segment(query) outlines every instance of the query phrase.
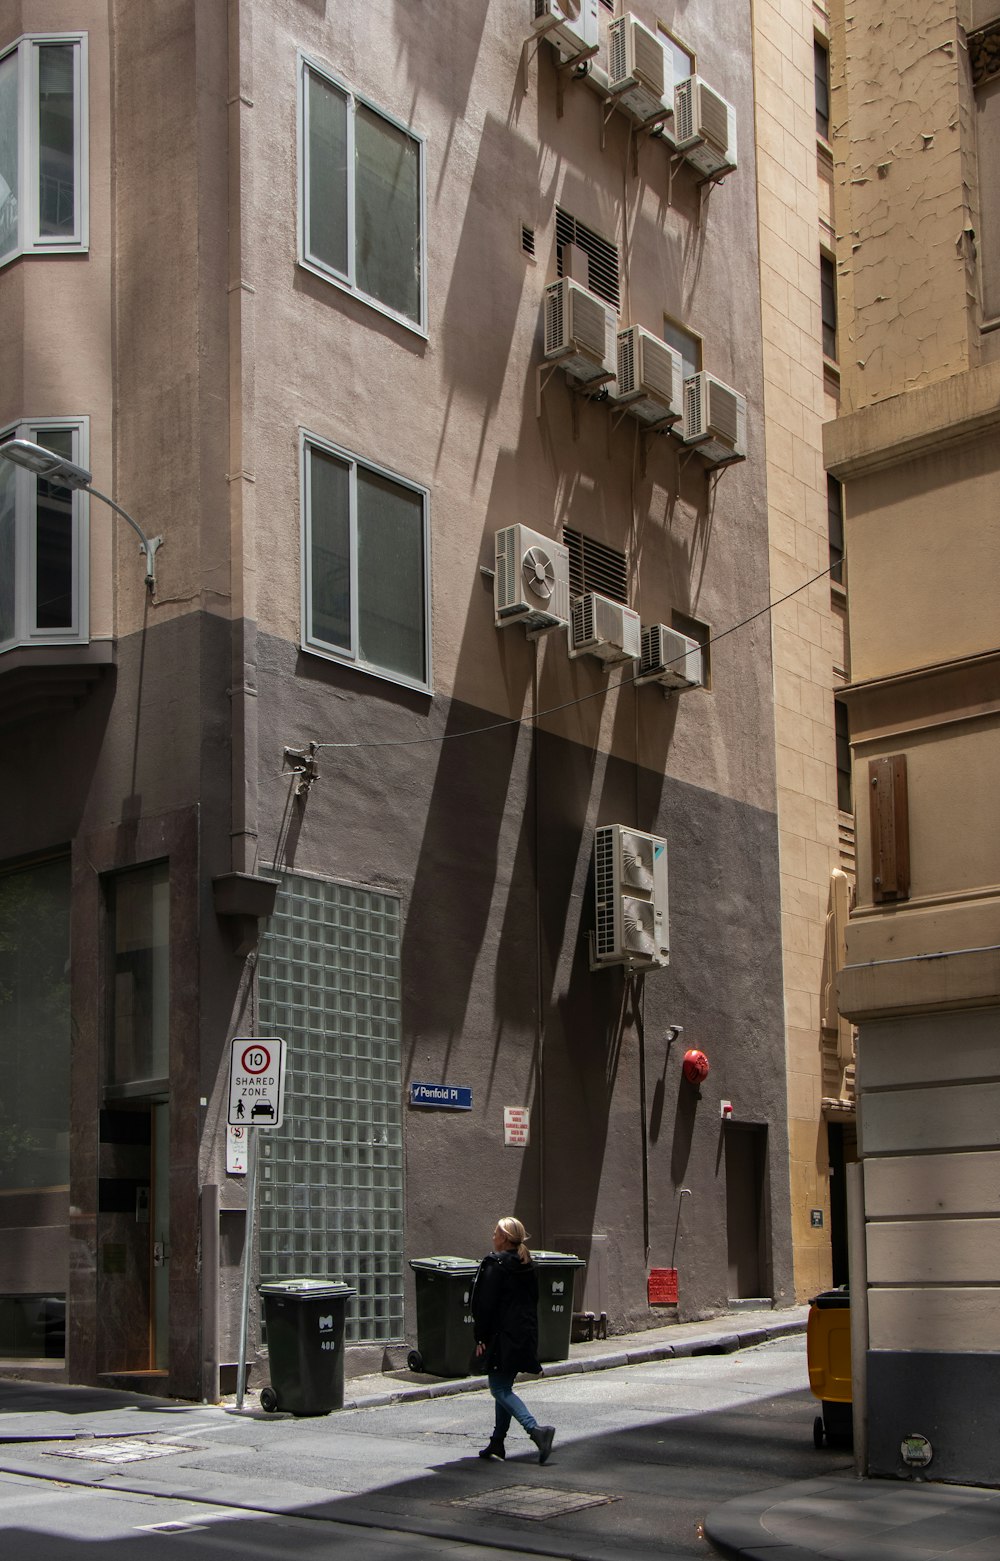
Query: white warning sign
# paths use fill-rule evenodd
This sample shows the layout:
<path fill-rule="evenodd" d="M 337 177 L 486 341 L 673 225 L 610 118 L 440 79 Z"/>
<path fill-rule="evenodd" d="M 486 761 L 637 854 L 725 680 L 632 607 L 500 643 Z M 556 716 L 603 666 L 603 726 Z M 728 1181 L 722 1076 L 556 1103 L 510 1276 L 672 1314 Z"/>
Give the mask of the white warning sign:
<path fill-rule="evenodd" d="M 259 1039 L 237 1038 L 232 1041 L 230 1076 L 228 1122 L 230 1126 L 257 1127 L 278 1127 L 282 1123 L 286 1044 L 283 1039 L 271 1038 Z"/>
<path fill-rule="evenodd" d="M 529 1107 L 523 1107 L 505 1106 L 504 1111 L 504 1146 L 527 1147 L 529 1140 Z"/>

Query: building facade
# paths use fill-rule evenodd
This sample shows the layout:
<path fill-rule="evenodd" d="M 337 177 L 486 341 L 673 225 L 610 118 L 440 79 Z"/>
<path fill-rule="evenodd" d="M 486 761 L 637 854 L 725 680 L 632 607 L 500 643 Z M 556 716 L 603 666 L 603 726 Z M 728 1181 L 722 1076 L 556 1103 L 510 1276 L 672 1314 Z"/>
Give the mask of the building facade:
<path fill-rule="evenodd" d="M 855 1385 L 867 1425 L 866 1470 L 874 1474 L 997 1484 L 991 1417 L 1000 1366 L 997 1326 L 998 1134 L 995 1100 L 1000 1037 L 997 790 L 1000 751 L 997 478 L 997 409 L 1000 399 L 995 182 L 989 176 L 996 135 L 1000 7 L 985 2 L 887 6 L 837 0 L 831 7 L 843 374 L 841 416 L 825 430 L 826 467 L 845 484 L 846 541 L 850 570 L 851 680 L 847 690 L 857 803 L 858 890 L 840 983 L 840 1012 L 858 1025 L 858 1076 L 864 1231 L 851 1293 L 852 1323 L 864 1372 Z"/>
<path fill-rule="evenodd" d="M 2 1109 L 1 1354 L 18 1368 L 215 1397 L 236 1358 L 247 1195 L 226 1126 L 230 1040 L 281 1035 L 289 1047 L 284 1126 L 260 1135 L 259 1272 L 347 1279 L 350 1339 L 379 1348 L 415 1336 L 409 1257 L 482 1251 L 497 1215 L 515 1209 L 540 1244 L 587 1260 L 576 1303 L 622 1329 L 711 1314 L 742 1298 L 792 1302 L 779 852 L 750 15 L 715 0 L 667 17 L 643 2 L 624 20 L 596 0 L 567 35 L 551 6 L 407 5 L 25 2 L 0 6 L 0 153 L 4 195 L 0 439 L 27 439 L 92 470 L 94 483 L 162 542 L 150 591 L 132 532 L 93 497 L 0 459 L 4 557 L 0 781 L 0 1003 L 12 1064 Z M 471 1091 L 467 1111 L 428 1106 L 414 1084 Z M 649 1303 L 654 1269 L 676 1278 L 676 1305 Z M 616 335 L 644 364 L 627 396 Z M 687 1050 L 704 1052 L 711 1070 L 698 1086 L 681 1069 Z M 504 1134 L 507 1107 L 527 1112 L 527 1141 Z"/>
<path fill-rule="evenodd" d="M 845 1167 L 856 1155 L 853 1027 L 836 1009 L 836 975 L 842 955 L 843 926 L 854 882 L 854 832 L 845 705 L 840 695 L 849 672 L 840 484 L 822 465 L 822 428 L 838 412 L 840 373 L 834 274 L 835 239 L 830 111 L 829 20 L 826 8 L 807 0 L 796 6 L 760 0 L 753 7 L 766 463 L 773 608 L 772 623 L 788 1098 L 791 1207 L 796 1299 L 803 1301 L 848 1278 Z"/>

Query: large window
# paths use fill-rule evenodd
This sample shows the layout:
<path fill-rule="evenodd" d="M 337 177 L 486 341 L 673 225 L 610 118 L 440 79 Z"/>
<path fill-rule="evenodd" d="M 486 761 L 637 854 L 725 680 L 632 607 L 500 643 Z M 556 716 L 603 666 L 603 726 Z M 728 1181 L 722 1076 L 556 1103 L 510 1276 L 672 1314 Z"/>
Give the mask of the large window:
<path fill-rule="evenodd" d="M 408 685 L 427 689 L 430 684 L 428 497 L 426 490 L 306 435 L 303 439 L 304 516 L 303 635 L 305 647 L 344 659 Z"/>
<path fill-rule="evenodd" d="M 0 460 L 0 652 L 20 644 L 53 644 L 85 641 L 88 633 L 87 596 L 87 496 L 40 477 L 5 460 Z M 86 427 L 82 420 L 55 419 L 40 423 L 22 424 L 0 431 L 0 445 L 13 437 L 31 440 L 81 465 L 86 461 Z"/>
<path fill-rule="evenodd" d="M 26 36 L 0 56 L 0 264 L 25 252 L 56 252 L 87 247 L 87 198 L 86 36 L 81 34 Z"/>
<path fill-rule="evenodd" d="M 107 939 L 110 995 L 107 1080 L 110 1086 L 160 1086 L 169 1078 L 169 865 L 165 862 L 120 871 L 107 879 Z"/>
<path fill-rule="evenodd" d="M 821 253 L 820 260 L 822 347 L 824 357 L 834 361 L 838 359 L 837 336 L 837 282 L 835 262 L 831 257 Z"/>
<path fill-rule="evenodd" d="M 405 126 L 361 99 L 315 64 L 301 61 L 301 261 L 389 314 L 421 329 L 425 328 L 423 141 Z"/>

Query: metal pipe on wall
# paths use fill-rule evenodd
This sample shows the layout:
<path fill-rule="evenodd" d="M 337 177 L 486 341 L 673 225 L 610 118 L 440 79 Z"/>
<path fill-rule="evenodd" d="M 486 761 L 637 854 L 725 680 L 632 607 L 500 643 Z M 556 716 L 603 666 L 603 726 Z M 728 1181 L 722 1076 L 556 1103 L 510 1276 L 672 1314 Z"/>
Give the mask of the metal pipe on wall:
<path fill-rule="evenodd" d="M 867 1473 L 867 1362 L 868 1340 L 867 1275 L 864 1204 L 864 1181 L 863 1160 L 845 1165 L 847 1192 L 851 1344 L 853 1426 L 855 1471 L 860 1477 Z"/>

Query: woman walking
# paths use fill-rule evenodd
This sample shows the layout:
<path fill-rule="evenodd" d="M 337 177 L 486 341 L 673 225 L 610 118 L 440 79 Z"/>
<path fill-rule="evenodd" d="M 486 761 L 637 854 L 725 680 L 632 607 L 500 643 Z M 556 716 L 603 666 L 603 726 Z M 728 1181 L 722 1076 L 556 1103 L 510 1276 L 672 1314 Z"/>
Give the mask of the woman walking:
<path fill-rule="evenodd" d="M 541 1465 L 549 1458 L 555 1432 L 552 1426 L 541 1426 L 512 1389 L 517 1372 L 539 1373 L 537 1312 L 538 1288 L 536 1272 L 528 1249 L 525 1227 L 513 1216 L 500 1219 L 493 1233 L 492 1249 L 480 1263 L 471 1299 L 477 1356 L 486 1368 L 490 1390 L 495 1402 L 495 1427 L 489 1442 L 479 1453 L 480 1458 L 505 1458 L 505 1438 L 512 1418 L 516 1419 L 537 1447 Z"/>

